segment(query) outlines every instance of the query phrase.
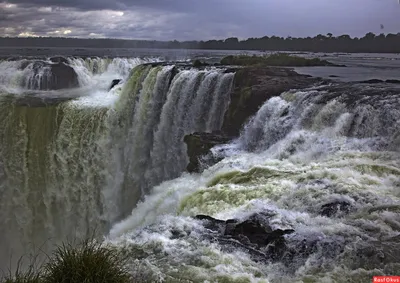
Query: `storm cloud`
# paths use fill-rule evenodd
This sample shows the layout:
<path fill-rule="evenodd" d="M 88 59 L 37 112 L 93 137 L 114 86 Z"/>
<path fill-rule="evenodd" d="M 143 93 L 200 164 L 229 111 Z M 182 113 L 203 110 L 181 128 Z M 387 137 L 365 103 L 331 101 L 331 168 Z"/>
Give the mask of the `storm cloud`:
<path fill-rule="evenodd" d="M 96 0 L 10 0 L 6 2 L 0 2 L 0 36 L 53 36 L 125 38 L 167 40 L 195 40 L 223 38 L 234 36 L 241 38 L 268 36 L 274 35 L 283 36 L 312 36 L 331 32 L 335 35 L 346 34 L 353 36 L 363 36 L 366 32 L 385 33 L 396 33 L 400 31 L 400 6 L 397 0 L 245 0 L 204 0 L 200 1 L 190 0 L 120 0 L 116 1 Z"/>

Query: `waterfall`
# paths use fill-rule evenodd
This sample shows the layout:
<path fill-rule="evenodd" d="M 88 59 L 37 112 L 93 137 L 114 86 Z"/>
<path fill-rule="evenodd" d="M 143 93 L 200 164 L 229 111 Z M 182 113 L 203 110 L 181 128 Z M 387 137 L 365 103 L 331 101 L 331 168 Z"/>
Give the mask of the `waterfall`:
<path fill-rule="evenodd" d="M 161 66 L 139 65 L 130 72 L 119 94 L 103 92 L 41 107 L 30 107 L 17 104 L 14 95 L 0 95 L 0 193 L 2 197 L 0 201 L 0 227 L 8 227 L 0 236 L 0 267 L 9 264 L 10 255 L 19 255 L 32 251 L 32 247 L 48 250 L 58 241 L 74 238 L 84 238 L 95 231 L 101 234 L 108 230 L 112 224 L 130 214 L 137 202 L 154 186 L 165 180 L 179 176 L 187 166 L 186 146 L 183 141 L 184 136 L 197 130 L 210 131 L 221 129 L 223 115 L 219 109 L 226 109 L 229 102 L 229 96 L 234 74 L 226 74 L 221 70 L 181 70 L 174 66 Z M 128 70 L 121 60 L 113 60 L 104 66 L 85 68 L 100 71 L 112 68 L 119 68 L 121 76 Z M 75 70 L 80 63 L 96 65 L 90 60 L 76 60 Z"/>
<path fill-rule="evenodd" d="M 45 90 L 67 88 L 71 86 L 78 87 L 88 86 L 88 87 L 106 90 L 113 79 L 127 79 L 131 70 L 139 64 L 160 61 L 156 58 L 104 58 L 96 57 L 92 58 L 60 57 L 54 57 L 43 59 L 27 59 L 6 61 L 0 61 L 0 86 L 5 87 L 9 90 L 13 90 L 13 92 L 20 90 Z M 77 84 L 74 83 L 76 76 Z"/>
<path fill-rule="evenodd" d="M 127 218 L 113 226 L 105 242 L 130 253 L 129 261 L 126 267 L 134 274 L 147 274 L 153 282 L 161 282 L 166 278 L 173 283 L 189 279 L 193 282 L 326 282 L 366 282 L 377 274 L 392 274 L 400 269 L 400 246 L 399 242 L 400 204 L 400 97 L 398 89 L 383 91 L 379 88 L 343 86 L 345 87 L 326 86 L 299 91 L 293 90 L 268 100 L 242 130 L 241 136 L 230 144 L 218 146 L 230 153 L 223 160 L 199 174 L 185 174 L 175 179 L 163 182 L 152 189 Z M 246 237 L 228 237 L 223 229 L 229 229 L 254 214 L 265 222 L 267 238 L 273 233 L 289 229 L 293 231 L 274 247 L 277 256 L 269 254 L 267 244 L 258 244 Z M 237 219 L 228 223 L 196 220 L 195 215 L 207 215 L 222 220 Z M 238 233 L 260 235 L 253 220 Z M 213 85 L 213 74 L 204 74 L 201 84 Z M 195 86 L 198 82 L 187 72 L 181 79 Z M 165 154 L 166 160 L 178 164 L 179 159 Z M 191 104 L 176 97 L 173 103 Z M 198 116 L 194 116 L 200 125 L 204 125 Z M 171 141 L 163 134 L 162 141 Z"/>
<path fill-rule="evenodd" d="M 273 98 L 263 105 L 259 111 L 244 129 L 240 139 L 241 146 L 248 150 L 265 150 L 283 140 L 289 135 L 293 136 L 306 131 L 320 134 L 301 138 L 291 141 L 298 144 L 291 144 L 291 153 L 306 151 L 306 146 L 316 149 L 317 145 L 325 146 L 324 150 L 336 148 L 356 149 L 362 142 L 371 150 L 381 150 L 388 148 L 395 147 L 394 143 L 400 130 L 400 96 L 396 93 L 384 93 L 366 88 L 359 90 L 355 89 L 351 92 L 335 91 L 317 90 L 313 89 L 308 91 L 296 92 L 295 97 L 292 91 Z M 280 149 L 283 155 L 288 148 Z"/>
<path fill-rule="evenodd" d="M 36 90 L 34 89 L 46 88 L 51 78 L 51 70 L 46 61 L 35 60 L 35 61 L 24 59 L 25 60 L 9 61 L 0 61 L 0 85 L 10 87 L 15 87 Z"/>
<path fill-rule="evenodd" d="M 144 63 L 156 62 L 160 60 L 156 58 L 108 58 L 93 57 L 95 58 L 79 58 L 71 57 L 66 59 L 68 60 L 68 65 L 72 67 L 77 74 L 80 86 L 94 86 L 106 83 L 105 87 L 109 87 L 109 82 L 114 79 L 127 79 L 131 71 L 134 67 Z"/>

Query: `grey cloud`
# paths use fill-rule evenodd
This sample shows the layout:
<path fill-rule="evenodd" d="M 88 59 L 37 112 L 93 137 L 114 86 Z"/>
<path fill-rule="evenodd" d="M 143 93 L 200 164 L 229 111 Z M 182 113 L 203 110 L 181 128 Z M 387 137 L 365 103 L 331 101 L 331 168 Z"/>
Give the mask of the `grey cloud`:
<path fill-rule="evenodd" d="M 380 24 L 385 25 L 385 32 L 398 32 L 400 28 L 400 6 L 396 0 L 269 0 L 154 0 L 119 0 L 115 1 L 97 0 L 10 0 L 6 3 L 17 4 L 11 8 L 5 8 L 6 2 L 0 2 L 0 34 L 15 35 L 26 32 L 42 35 L 59 35 L 66 30 L 72 30 L 67 36 L 88 37 L 90 33 L 107 37 L 170 40 L 174 39 L 183 40 L 225 38 L 229 36 L 236 36 L 242 38 L 270 35 L 287 36 L 313 36 L 319 33 L 348 34 L 355 36 L 361 36 L 370 31 L 380 33 Z M 52 7 L 50 12 L 45 7 Z M 124 15 L 116 13 L 124 11 Z"/>
<path fill-rule="evenodd" d="M 167 0 L 119 0 L 115 1 L 99 0 L 84 0 L 86 1 L 78 0 L 10 0 L 6 2 L 28 7 L 41 6 L 55 6 L 80 9 L 88 11 L 106 9 L 116 10 L 123 9 L 141 9 L 146 8 L 167 11 L 194 11 L 201 10 L 204 6 L 210 6 L 199 1 Z M 226 5 L 235 0 L 230 1 L 228 0 L 221 0 L 217 1 L 209 1 L 209 3 L 214 2 L 213 5 L 218 6 Z"/>
<path fill-rule="evenodd" d="M 114 2 L 103 0 L 87 0 L 83 1 L 79 0 L 40 0 L 9 0 L 8 3 L 20 5 L 26 7 L 49 6 L 54 6 L 71 8 L 75 8 L 85 10 L 109 9 L 116 9 L 120 4 Z"/>

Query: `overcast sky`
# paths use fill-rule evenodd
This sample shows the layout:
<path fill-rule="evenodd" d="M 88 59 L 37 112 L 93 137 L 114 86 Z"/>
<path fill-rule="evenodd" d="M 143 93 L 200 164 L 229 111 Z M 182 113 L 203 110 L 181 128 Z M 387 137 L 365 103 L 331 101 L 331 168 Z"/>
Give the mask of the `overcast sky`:
<path fill-rule="evenodd" d="M 335 35 L 346 34 L 359 37 L 370 31 L 377 33 L 400 33 L 400 7 L 399 0 L 119 0 L 115 1 L 109 0 L 9 0 L 0 4 L 0 36 L 53 36 L 125 38 L 167 40 L 219 39 L 233 36 L 241 38 L 268 36 L 275 35 L 300 37 L 331 33 Z M 379 26 L 384 24 L 384 30 Z"/>

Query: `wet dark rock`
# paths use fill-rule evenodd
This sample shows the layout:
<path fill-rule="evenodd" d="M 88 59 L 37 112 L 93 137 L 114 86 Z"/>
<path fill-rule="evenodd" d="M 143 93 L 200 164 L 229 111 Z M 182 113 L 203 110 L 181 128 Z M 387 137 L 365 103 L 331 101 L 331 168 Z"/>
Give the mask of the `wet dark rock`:
<path fill-rule="evenodd" d="M 337 78 L 341 76 L 333 75 L 328 76 L 331 78 Z"/>
<path fill-rule="evenodd" d="M 305 75 L 301 75 L 289 68 L 254 66 L 252 67 L 238 68 L 235 75 L 233 89 L 231 95 L 231 102 L 225 115 L 222 130 L 226 134 L 230 136 L 238 136 L 240 131 L 249 118 L 253 116 L 264 103 L 269 99 L 291 89 L 300 89 L 308 87 L 322 81 L 319 79 L 310 77 Z"/>
<path fill-rule="evenodd" d="M 242 222 L 235 225 L 230 229 L 226 229 L 225 234 L 233 237 L 237 239 L 241 239 L 243 237 L 247 238 L 249 242 L 258 246 L 266 245 L 271 243 L 280 244 L 280 245 L 284 244 L 284 240 L 283 235 L 294 233 L 294 230 L 283 230 L 279 229 L 273 230 L 265 220 L 265 216 L 258 214 L 254 214 L 248 219 Z"/>
<path fill-rule="evenodd" d="M 60 56 L 56 56 L 58 57 L 54 57 L 50 58 L 50 61 L 54 63 L 68 63 L 68 59 L 64 57 Z"/>
<path fill-rule="evenodd" d="M 122 81 L 121 79 L 114 79 L 111 84 L 109 88 L 110 91 L 112 89 Z"/>
<path fill-rule="evenodd" d="M 323 266 L 324 262 L 333 260 L 345 252 L 346 240 L 341 236 L 327 236 L 322 233 L 305 231 L 297 232 L 289 226 L 284 226 L 278 227 L 272 224 L 272 216 L 275 220 L 276 213 L 270 211 L 255 213 L 243 220 L 235 219 L 230 219 L 226 221 L 216 219 L 206 215 L 199 215 L 194 218 L 202 221 L 202 225 L 207 229 L 203 236 L 206 239 L 219 244 L 223 250 L 230 252 L 234 252 L 238 249 L 245 251 L 254 261 L 267 263 L 276 262 L 281 263 L 287 273 L 294 273 L 306 263 L 311 258 L 315 259 L 314 264 Z"/>
<path fill-rule="evenodd" d="M 202 67 L 209 66 L 209 64 L 205 62 L 203 62 L 197 59 L 198 60 L 193 61 L 193 67 L 197 68 Z"/>
<path fill-rule="evenodd" d="M 184 137 L 184 141 L 187 146 L 187 152 L 189 159 L 189 164 L 187 167 L 187 172 L 200 172 L 204 167 L 212 165 L 220 161 L 220 158 L 214 158 L 211 153 L 210 149 L 217 145 L 228 143 L 233 138 L 222 134 L 218 132 L 212 133 L 195 133 L 188 135 Z"/>
<path fill-rule="evenodd" d="M 25 85 L 27 85 L 29 89 L 34 90 L 56 90 L 72 88 L 79 86 L 78 76 L 73 68 L 63 62 L 54 63 L 50 63 L 45 61 L 26 61 L 19 67 L 22 69 L 31 68 L 34 73 L 34 76 L 28 77 L 26 79 Z"/>
<path fill-rule="evenodd" d="M 400 84 L 400 80 L 393 79 L 389 79 L 385 81 L 387 82 L 385 83 L 399 84 Z"/>
<path fill-rule="evenodd" d="M 262 213 L 258 213 L 251 215 L 247 220 L 240 221 L 237 219 L 230 219 L 226 221 L 213 218 L 209 216 L 201 215 L 196 216 L 196 219 L 202 220 L 204 227 L 216 233 L 214 239 L 224 246 L 227 245 L 242 248 L 246 250 L 252 255 L 261 260 L 271 260 L 281 258 L 286 249 L 285 235 L 294 233 L 294 230 L 290 229 L 284 229 L 286 230 L 272 228 L 269 222 L 270 215 Z"/>
<path fill-rule="evenodd" d="M 74 69 L 64 63 L 58 63 L 51 65 L 51 77 L 47 86 L 47 89 L 54 90 L 72 88 L 77 87 L 79 86 L 78 77 Z"/>
<path fill-rule="evenodd" d="M 171 74 L 170 79 L 168 85 L 169 86 L 171 86 L 173 80 L 175 76 L 179 73 L 179 69 L 175 66 L 174 66 L 171 71 Z"/>
<path fill-rule="evenodd" d="M 234 73 L 238 70 L 235 68 L 228 68 L 223 72 L 226 73 Z"/>
<path fill-rule="evenodd" d="M 219 220 L 206 215 L 199 215 L 195 216 L 196 219 L 204 221 L 204 224 L 203 224 L 205 228 L 211 230 L 224 234 L 226 228 L 227 222 L 228 221 Z"/>
<path fill-rule="evenodd" d="M 362 81 L 360 83 L 376 84 L 380 83 L 384 83 L 384 81 L 379 79 L 372 79 L 368 80 Z"/>
<path fill-rule="evenodd" d="M 371 80 L 367 80 L 359 82 L 359 83 L 376 84 L 386 83 L 393 84 L 400 84 L 400 80 L 392 79 L 383 80 L 379 79 L 369 79 Z"/>
<path fill-rule="evenodd" d="M 352 207 L 350 203 L 345 201 L 336 201 L 334 202 L 333 202 L 322 205 L 320 213 L 323 216 L 330 217 L 335 216 L 339 214 L 348 214 L 351 210 Z"/>

